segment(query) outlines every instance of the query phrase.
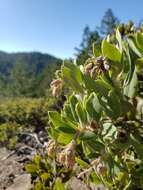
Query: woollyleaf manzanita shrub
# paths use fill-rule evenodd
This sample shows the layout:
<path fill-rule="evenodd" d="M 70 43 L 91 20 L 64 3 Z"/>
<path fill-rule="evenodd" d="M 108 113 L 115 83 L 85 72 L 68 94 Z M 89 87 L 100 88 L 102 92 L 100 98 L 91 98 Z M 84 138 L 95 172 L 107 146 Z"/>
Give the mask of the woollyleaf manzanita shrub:
<path fill-rule="evenodd" d="M 48 163 L 51 164 L 50 169 L 52 177 L 47 179 L 49 185 L 45 185 L 40 178 L 41 189 L 53 189 L 57 190 L 69 189 L 67 182 L 71 176 L 75 176 L 81 180 L 87 185 L 87 189 L 92 189 L 90 184 L 103 184 L 105 189 L 116 190 L 132 190 L 143 189 L 143 126 L 142 119 L 143 95 L 142 91 L 143 87 L 143 58 L 142 54 L 143 50 L 143 35 L 141 31 L 130 31 L 124 35 L 121 27 L 111 36 L 109 36 L 102 41 L 101 48 L 97 52 L 94 45 L 94 55 L 84 63 L 80 65 L 66 61 L 63 64 L 57 78 L 51 83 L 51 87 L 53 96 L 58 97 L 64 87 L 69 88 L 70 95 L 67 96 L 67 99 L 61 112 L 49 111 L 49 119 L 51 126 L 49 132 L 51 139 L 47 145 Z M 64 169 L 70 173 L 66 179 L 62 179 Z M 38 174 L 40 176 L 43 170 L 40 167 Z"/>
<path fill-rule="evenodd" d="M 133 190 L 138 189 L 143 189 L 143 129 L 141 108 L 142 102 L 142 79 L 141 79 L 143 68 L 143 35 L 139 30 L 127 36 L 122 36 L 117 28 L 113 41 L 113 36 L 105 38 L 102 42 L 100 51 L 101 55 L 97 57 L 94 55 L 80 66 L 75 63 L 71 63 L 67 61 L 63 63 L 59 77 L 51 83 L 53 95 L 58 97 L 64 85 L 70 88 L 71 95 L 67 97 L 67 100 L 61 113 L 55 112 L 49 112 L 49 119 L 51 123 L 51 127 L 49 131 L 51 137 L 58 147 L 58 153 L 54 155 L 54 159 L 65 168 L 74 169 L 78 166 L 80 169 L 76 176 L 83 180 L 87 179 L 88 187 L 90 187 L 90 183 L 101 183 L 108 189 L 125 190 L 129 189 Z M 50 154 L 57 149 L 49 145 L 48 150 Z"/>

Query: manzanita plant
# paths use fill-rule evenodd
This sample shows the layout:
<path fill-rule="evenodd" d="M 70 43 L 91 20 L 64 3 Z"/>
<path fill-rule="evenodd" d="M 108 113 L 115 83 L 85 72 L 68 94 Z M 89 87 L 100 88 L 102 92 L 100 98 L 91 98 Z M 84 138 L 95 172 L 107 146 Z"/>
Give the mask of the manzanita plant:
<path fill-rule="evenodd" d="M 129 35 L 124 35 L 120 32 L 122 28 L 118 28 L 113 36 L 108 36 L 102 41 L 101 48 L 97 50 L 96 47 L 93 47 L 93 57 L 89 58 L 86 62 L 79 65 L 66 61 L 63 64 L 57 78 L 51 83 L 53 96 L 58 97 L 65 86 L 69 88 L 72 94 L 68 95 L 63 109 L 60 113 L 53 111 L 49 111 L 49 119 L 51 126 L 49 129 L 49 133 L 52 140 L 47 147 L 47 152 L 50 159 L 59 166 L 71 171 L 71 175 L 74 175 L 85 183 L 88 189 L 92 189 L 91 184 L 102 184 L 107 190 L 138 190 L 143 189 L 143 125 L 142 121 L 143 101 L 143 95 L 142 91 L 143 85 L 142 77 L 143 67 L 143 35 L 141 31 L 132 31 Z M 62 186 L 62 189 L 67 189 L 67 186 Z"/>

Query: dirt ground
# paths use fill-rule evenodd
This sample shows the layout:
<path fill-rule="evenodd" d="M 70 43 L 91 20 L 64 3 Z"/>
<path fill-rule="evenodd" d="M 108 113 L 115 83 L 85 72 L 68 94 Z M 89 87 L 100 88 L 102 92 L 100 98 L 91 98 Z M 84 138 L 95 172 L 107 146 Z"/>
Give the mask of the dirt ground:
<path fill-rule="evenodd" d="M 0 190 L 28 190 L 32 187 L 31 180 L 31 176 L 24 171 L 24 161 L 28 159 L 26 154 L 22 155 L 16 155 L 18 154 L 14 151 L 10 151 L 5 148 L 0 148 Z M 81 183 L 81 181 L 74 177 L 69 181 L 70 185 L 73 190 L 89 190 L 85 185 Z M 97 187 L 93 186 L 92 189 L 93 190 L 103 190 L 103 188 L 101 187 Z"/>
<path fill-rule="evenodd" d="M 24 170 L 23 169 L 23 163 L 20 162 L 20 157 L 19 157 L 13 152 L 8 151 L 6 148 L 1 148 L 0 151 L 0 190 L 28 190 L 31 186 L 31 178 L 29 174 L 26 174 Z"/>

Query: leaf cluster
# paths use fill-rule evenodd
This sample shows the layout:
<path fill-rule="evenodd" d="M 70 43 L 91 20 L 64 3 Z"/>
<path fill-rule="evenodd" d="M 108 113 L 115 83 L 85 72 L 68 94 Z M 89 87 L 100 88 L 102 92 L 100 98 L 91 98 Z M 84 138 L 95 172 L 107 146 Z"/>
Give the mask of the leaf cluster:
<path fill-rule="evenodd" d="M 113 36 L 109 36 L 102 41 L 100 49 L 101 54 L 97 56 L 96 53 L 85 63 L 80 66 L 78 64 L 65 61 L 61 69 L 61 78 L 66 86 L 73 90 L 73 94 L 68 96 L 67 100 L 61 113 L 50 111 L 49 114 L 49 118 L 51 125 L 49 132 L 50 136 L 63 148 L 69 146 L 72 140 L 76 141 L 75 154 L 75 164 L 80 165 L 81 169 L 86 173 L 83 162 L 85 162 L 91 170 L 87 173 L 88 183 L 101 183 L 108 189 L 116 189 L 121 190 L 129 189 L 134 190 L 139 188 L 143 190 L 143 177 L 142 173 L 143 165 L 143 156 L 142 152 L 143 146 L 142 113 L 143 100 L 142 99 L 142 91 L 140 85 L 143 81 L 139 77 L 142 71 L 143 47 L 142 45 L 143 35 L 140 31 L 136 31 L 125 37 L 121 35 L 119 28 L 114 35 L 114 42 L 112 41 Z M 86 72 L 87 64 L 94 65 L 95 71 L 95 76 L 93 77 Z M 105 70 L 102 66 L 106 63 L 110 66 Z M 88 69 L 94 69 L 92 68 L 88 67 Z"/>

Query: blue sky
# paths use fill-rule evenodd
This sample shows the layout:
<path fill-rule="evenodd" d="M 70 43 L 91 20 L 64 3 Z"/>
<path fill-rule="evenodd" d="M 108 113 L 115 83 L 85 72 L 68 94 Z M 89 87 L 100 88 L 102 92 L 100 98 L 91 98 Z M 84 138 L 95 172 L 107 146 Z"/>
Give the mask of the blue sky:
<path fill-rule="evenodd" d="M 143 17 L 143 0 L 101 0 L 0 0 L 0 25 L 1 23 L 0 32 L 0 50 L 11 52 L 24 51 L 40 51 L 45 53 L 49 53 L 62 58 L 72 57 L 75 52 L 74 47 L 78 47 L 81 41 L 82 37 L 83 29 L 87 24 L 93 29 L 100 24 L 101 19 L 105 12 L 108 8 L 112 8 L 113 12 L 121 21 L 126 22 L 131 19 L 138 23 Z"/>

